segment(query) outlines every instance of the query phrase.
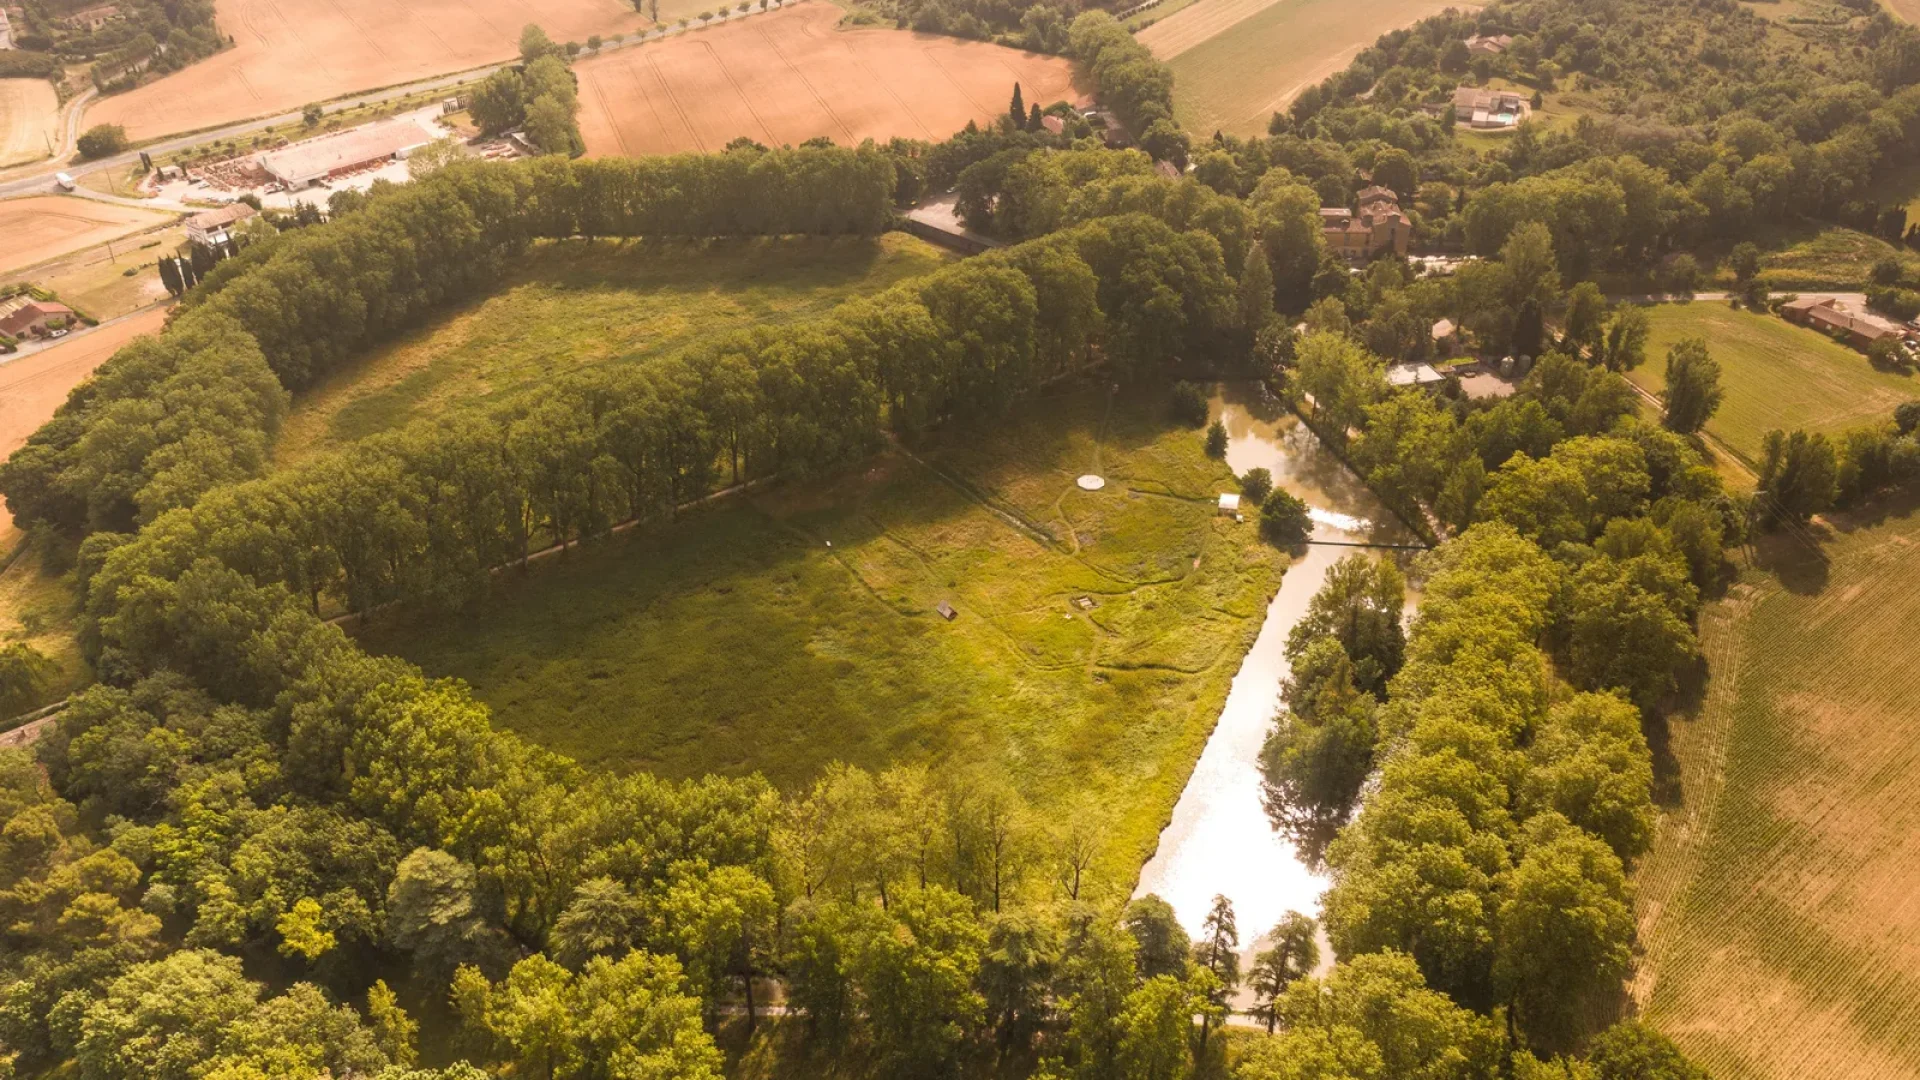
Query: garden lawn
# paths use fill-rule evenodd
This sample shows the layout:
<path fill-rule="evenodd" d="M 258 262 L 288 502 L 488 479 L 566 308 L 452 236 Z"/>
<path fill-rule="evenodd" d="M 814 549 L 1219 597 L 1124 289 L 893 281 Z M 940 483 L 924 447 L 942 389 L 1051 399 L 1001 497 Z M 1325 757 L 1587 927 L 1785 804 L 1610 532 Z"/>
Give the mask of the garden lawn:
<path fill-rule="evenodd" d="M 495 723 L 592 766 L 682 777 L 760 773 L 791 791 L 838 759 L 875 770 L 899 761 L 1006 775 L 1044 814 L 1090 791 L 1120 818 L 1102 859 L 1108 882 L 1128 885 L 1153 846 L 1211 729 L 1285 560 L 1256 537 L 1256 526 L 1216 515 L 1214 497 L 1234 482 L 1226 466 L 1202 454 L 1202 432 L 1163 424 L 1159 399 L 1115 403 L 1091 391 L 1039 402 L 1023 416 L 986 430 L 953 431 L 913 454 L 896 450 L 834 484 L 791 484 L 718 503 L 652 535 L 624 535 L 510 575 L 482 610 L 453 619 L 391 618 L 362 633 L 369 649 L 403 655 L 433 674 L 462 677 L 495 709 Z M 1097 468 L 1108 480 L 1102 492 L 1079 491 L 1074 478 Z M 958 612 L 950 622 L 935 611 L 944 600 Z"/>
<path fill-rule="evenodd" d="M 455 306 L 429 326 L 377 349 L 300 394 L 276 447 L 276 461 L 284 464 L 388 430 L 462 402 L 499 398 L 558 374 L 604 362 L 636 362 L 662 356 L 731 331 L 820 315 L 854 295 L 866 295 L 932 271 L 954 256 L 902 232 L 874 238 L 754 238 L 707 241 L 571 241 L 539 244 L 528 253 L 503 284 L 485 296 Z"/>
<path fill-rule="evenodd" d="M 1750 463 L 1757 461 L 1763 436 L 1770 430 L 1798 428 L 1830 434 L 1887 418 L 1901 401 L 1920 396 L 1920 379 L 1876 370 L 1861 353 L 1775 316 L 1730 309 L 1724 302 L 1697 301 L 1692 303 L 1656 305 L 1648 310 L 1651 323 L 1647 363 L 1629 374 L 1633 381 L 1655 395 L 1665 390 L 1666 353 L 1678 340 L 1702 337 L 1722 369 L 1723 402 L 1706 427 Z"/>
<path fill-rule="evenodd" d="M 1702 706 L 1673 724 L 1662 823 L 1638 874 L 1641 959 L 1632 987 L 1639 1014 L 1675 1040 L 1715 1077 L 1728 1080 L 1869 1079 L 1920 1076 L 1920 873 L 1920 652 L 1920 593 L 1909 585 L 1920 572 L 1920 517 L 1908 495 L 1855 516 L 1830 515 L 1840 532 L 1820 555 L 1781 535 L 1761 543 L 1760 564 L 1701 616 L 1701 640 L 1708 680 Z"/>

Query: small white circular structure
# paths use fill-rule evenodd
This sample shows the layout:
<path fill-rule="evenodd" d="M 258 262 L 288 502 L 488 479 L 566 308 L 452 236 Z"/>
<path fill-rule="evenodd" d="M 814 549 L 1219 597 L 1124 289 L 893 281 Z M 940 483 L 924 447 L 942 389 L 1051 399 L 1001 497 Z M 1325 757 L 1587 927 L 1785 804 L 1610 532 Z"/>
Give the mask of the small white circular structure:
<path fill-rule="evenodd" d="M 1097 491 L 1103 489 L 1106 483 L 1105 479 L 1099 475 L 1087 474 L 1079 477 L 1076 483 L 1080 489 L 1088 491 Z"/>

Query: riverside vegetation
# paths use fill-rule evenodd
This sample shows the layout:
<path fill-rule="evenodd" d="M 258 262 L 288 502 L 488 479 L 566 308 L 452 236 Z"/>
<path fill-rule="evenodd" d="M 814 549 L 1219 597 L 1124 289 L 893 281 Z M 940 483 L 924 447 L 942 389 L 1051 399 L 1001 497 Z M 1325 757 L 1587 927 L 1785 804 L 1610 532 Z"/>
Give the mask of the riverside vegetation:
<path fill-rule="evenodd" d="M 862 1075 L 1688 1078 L 1699 1073 L 1664 1036 L 1637 1022 L 1602 1027 L 1634 956 L 1631 873 L 1655 828 L 1652 759 L 1645 735 L 1681 700 L 1702 599 L 1725 587 L 1729 551 L 1759 529 L 1802 526 L 1837 500 L 1858 505 L 1905 481 L 1920 410 L 1901 409 L 1837 445 L 1817 432 L 1771 431 L 1762 440 L 1757 494 L 1724 487 L 1695 436 L 1721 399 L 1716 359 L 1684 341 L 1658 423 L 1641 417 L 1623 372 L 1644 360 L 1647 320 L 1608 303 L 1592 278 L 1669 256 L 1732 219 L 1704 202 L 1714 170 L 1764 142 L 1734 102 L 1761 70 L 1814 119 L 1780 148 L 1794 176 L 1839 176 L 1910 155 L 1911 30 L 1799 60 L 1753 33 L 1740 6 L 1702 2 L 1679 10 L 1698 50 L 1747 47 L 1676 100 L 1718 111 L 1676 117 L 1658 138 L 1588 132 L 1478 160 L 1443 202 L 1483 259 L 1449 280 L 1387 260 L 1351 276 L 1324 249 L 1322 199 L 1350 193 L 1366 166 L 1377 183 L 1416 163 L 1386 136 L 1425 130 L 1391 69 L 1469 27 L 1457 15 L 1389 37 L 1268 140 L 1221 140 L 1196 155 L 1191 177 L 1149 175 L 1149 154 L 1060 146 L 1009 120 L 963 135 L 929 161 L 909 147 L 453 167 L 225 261 L 190 294 L 167 332 L 123 351 L 0 474 L 16 517 L 78 546 L 82 643 L 102 682 L 77 696 L 31 751 L 1 752 L 9 935 L 0 1023 L 12 1068 L 85 1077 L 707 1077 L 805 1063 Z M 739 479 L 799 506 L 914 448 L 957 448 L 1020 430 L 1008 423 L 1051 387 L 1119 381 L 1154 401 L 1168 382 L 1240 370 L 1272 381 L 1400 515 L 1445 539 L 1418 571 L 1423 607 L 1401 638 L 1390 575 L 1351 563 L 1316 603 L 1268 757 L 1275 806 L 1311 823 L 1331 822 L 1324 911 L 1337 962 L 1308 975 L 1300 924 L 1250 974 L 1275 1034 L 1225 1037 L 1218 1027 L 1241 975 L 1231 905 L 1215 905 L 1197 942 L 1151 897 L 1128 903 L 1111 824 L 1124 809 L 1010 776 L 872 750 L 779 787 L 757 776 L 681 778 L 588 769 L 498 727 L 469 687 L 369 653 L 325 618 L 472 612 L 496 587 L 496 571 L 559 542 L 673 544 L 714 525 L 682 508 Z M 951 175 L 1015 244 L 808 318 L 736 333 L 643 364 L 604 364 L 268 471 L 290 397 L 442 309 L 481 294 L 538 239 L 877 233 L 917 179 Z M 1387 390 L 1381 366 L 1431 349 L 1430 319 L 1445 314 L 1487 346 L 1540 356 L 1512 398 Z M 1638 2 L 1605 13 L 1622 30 L 1585 34 L 1582 7 L 1548 1 L 1492 5 L 1470 25 L 1534 31 L 1583 76 L 1631 94 Z M 1069 38 L 1097 64 L 1104 92 L 1150 114 L 1159 78 L 1099 13 L 1081 16 Z M 1831 87 L 1800 64 L 1874 73 L 1824 110 Z M 762 1016 L 764 977 L 784 984 L 789 1016 Z M 1029 494 L 1000 505 L 1020 527 L 1044 525 Z M 1417 145 L 1419 173 L 1446 176 L 1451 158 Z M 1372 772 L 1374 792 L 1356 810 L 1354 776 Z M 1164 127 L 1153 154 L 1190 149 Z"/>

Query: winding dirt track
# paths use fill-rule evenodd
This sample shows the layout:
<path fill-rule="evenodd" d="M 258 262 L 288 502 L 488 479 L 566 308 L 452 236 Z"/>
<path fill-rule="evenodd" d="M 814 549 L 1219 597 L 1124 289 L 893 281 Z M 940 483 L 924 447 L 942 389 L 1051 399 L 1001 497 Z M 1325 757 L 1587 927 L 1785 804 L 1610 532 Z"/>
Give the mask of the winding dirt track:
<path fill-rule="evenodd" d="M 1069 61 L 989 44 L 888 29 L 835 29 L 842 10 L 828 3 L 808 3 L 688 35 L 586 59 L 577 65 L 582 87 L 581 127 L 590 155 L 641 155 L 718 149 L 741 135 L 769 145 L 794 144 L 823 135 L 842 145 L 894 137 L 943 139 L 972 121 L 987 122 L 1005 109 L 1016 81 L 1028 102 L 1086 101 L 1086 87 L 1076 84 Z"/>

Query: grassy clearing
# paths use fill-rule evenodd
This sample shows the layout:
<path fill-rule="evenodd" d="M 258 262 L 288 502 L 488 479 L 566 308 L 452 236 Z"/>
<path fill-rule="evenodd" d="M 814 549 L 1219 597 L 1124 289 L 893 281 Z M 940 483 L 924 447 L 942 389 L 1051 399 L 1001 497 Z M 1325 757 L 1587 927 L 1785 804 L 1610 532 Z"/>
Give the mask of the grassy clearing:
<path fill-rule="evenodd" d="M 1700 301 L 1687 304 L 1662 304 L 1649 309 L 1651 324 L 1647 363 L 1630 374 L 1633 381 L 1656 395 L 1665 389 L 1666 351 L 1684 337 L 1703 337 L 1722 368 L 1723 402 L 1707 429 L 1750 461 L 1758 456 L 1761 441 L 1767 430 L 1800 428 L 1832 434 L 1889 416 L 1898 402 L 1920 396 L 1920 379 L 1875 370 L 1862 354 L 1777 317 L 1733 310 L 1721 302 Z"/>
<path fill-rule="evenodd" d="M 1833 226 L 1821 226 L 1810 233 L 1806 225 L 1792 225 L 1768 235 L 1765 231 L 1754 238 L 1769 252 L 1763 257 L 1761 279 L 1773 290 L 1859 290 L 1868 282 L 1873 264 L 1890 255 L 1906 265 L 1908 276 L 1920 276 L 1920 255 L 1859 231 Z"/>
<path fill-rule="evenodd" d="M 432 325 L 390 344 L 301 394 L 275 451 L 283 464 L 402 425 L 462 401 L 497 398 L 569 370 L 606 362 L 633 362 L 664 355 L 726 332 L 818 315 L 855 294 L 871 293 L 937 268 L 951 257 L 940 249 L 899 232 L 876 238 L 767 238 L 711 242 L 575 241 L 537 246 L 497 291 L 456 307 Z"/>
<path fill-rule="evenodd" d="M 52 660 L 58 670 L 27 710 L 59 700 L 92 680 L 91 671 L 80 654 L 73 628 L 79 605 L 70 568 L 44 544 L 28 543 L 16 530 L 2 529 L 6 546 L 0 553 L 0 645 L 24 642 Z M 12 718 L 0 715 L 0 723 Z"/>
<path fill-rule="evenodd" d="M 496 722 L 593 766 L 676 775 L 763 773 L 785 789 L 804 783 L 834 759 L 876 768 L 901 760 L 1001 771 L 1044 811 L 1091 790 L 1121 816 L 1106 853 L 1108 880 L 1128 881 L 1150 851 L 1208 734 L 1277 579 L 1282 557 L 1257 539 L 1254 525 L 1216 516 L 1212 498 L 1233 480 L 1225 466 L 1202 455 L 1200 432 L 1164 427 L 1156 399 L 1116 403 L 1092 391 L 1046 401 L 992 431 L 956 431 L 914 456 L 895 452 L 830 488 L 791 486 L 716 506 L 655 535 L 619 538 L 511 578 L 473 617 L 378 624 L 363 636 L 370 649 L 405 655 L 433 673 L 462 677 L 496 710 Z M 1079 491 L 1073 478 L 1096 469 L 1109 480 L 1104 492 Z M 943 600 L 959 611 L 948 623 L 934 609 Z"/>
<path fill-rule="evenodd" d="M 1632 989 L 1644 1015 L 1721 1078 L 1874 1078 L 1920 1076 L 1920 906 L 1913 903 L 1920 855 L 1920 690 L 1908 646 L 1920 621 L 1920 593 L 1905 585 L 1920 573 L 1920 517 L 1911 499 L 1858 520 L 1842 520 L 1823 560 L 1793 541 L 1762 549 L 1760 564 L 1702 618 L 1709 679 L 1698 714 L 1675 724 L 1664 764 L 1670 796 L 1656 844 L 1639 872 L 1642 961 Z"/>
<path fill-rule="evenodd" d="M 1339 71 L 1383 33 L 1437 13 L 1451 5 L 1445 0 L 1279 0 L 1215 35 L 1174 55 L 1170 64 L 1176 81 L 1176 113 L 1183 126 L 1203 137 L 1217 130 L 1242 136 L 1263 135 L 1273 112 L 1286 106 L 1301 89 Z"/>

